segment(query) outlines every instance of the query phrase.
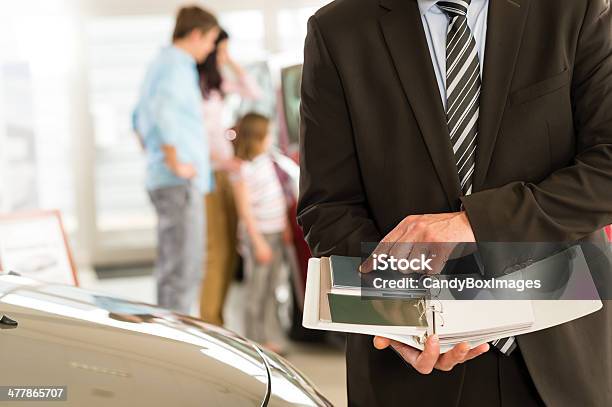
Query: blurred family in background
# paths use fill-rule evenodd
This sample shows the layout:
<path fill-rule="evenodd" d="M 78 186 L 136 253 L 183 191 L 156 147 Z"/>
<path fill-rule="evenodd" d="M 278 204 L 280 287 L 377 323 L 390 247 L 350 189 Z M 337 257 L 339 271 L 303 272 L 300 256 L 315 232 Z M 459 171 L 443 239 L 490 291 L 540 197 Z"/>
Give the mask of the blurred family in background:
<path fill-rule="evenodd" d="M 293 267 L 295 263 L 291 246 L 293 237 L 289 212 L 292 192 L 271 150 L 274 141 L 269 118 L 257 113 L 246 114 L 231 128 L 223 121 L 226 95 L 236 94 L 244 99 L 257 100 L 262 92 L 243 67 L 232 58 L 229 51 L 230 35 L 221 28 L 215 16 L 206 10 L 194 6 L 182 8 L 178 13 L 171 44 L 161 50 L 148 68 L 133 116 L 133 126 L 146 153 L 147 165 L 146 187 L 158 218 L 157 236 L 158 246 L 155 273 L 157 284 L 157 301 L 160 306 L 185 314 L 191 313 L 199 294 L 200 316 L 206 322 L 223 326 L 223 310 L 228 291 L 239 264 L 243 264 L 246 289 L 245 320 L 246 336 L 278 352 L 280 345 L 266 335 L 271 313 L 276 278 L 283 265 Z"/>
<path fill-rule="evenodd" d="M 257 99 L 261 93 L 257 85 L 241 66 L 233 60 L 228 51 L 229 34 L 222 30 L 217 38 L 214 50 L 203 63 L 198 66 L 203 101 L 204 120 L 210 145 L 212 165 L 214 176 L 214 188 L 206 197 L 206 216 L 208 220 L 206 258 L 204 283 L 202 287 L 200 302 L 200 316 L 204 321 L 218 325 L 223 325 L 223 307 L 233 274 L 237 266 L 237 214 L 230 177 L 239 172 L 241 161 L 236 158 L 227 128 L 223 122 L 225 96 L 233 92 L 245 99 Z"/>

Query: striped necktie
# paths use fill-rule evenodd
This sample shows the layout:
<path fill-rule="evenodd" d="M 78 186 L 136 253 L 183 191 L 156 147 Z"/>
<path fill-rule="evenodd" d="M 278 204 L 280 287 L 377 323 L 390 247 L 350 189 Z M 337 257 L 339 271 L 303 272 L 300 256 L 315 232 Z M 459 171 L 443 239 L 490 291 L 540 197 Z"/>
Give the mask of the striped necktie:
<path fill-rule="evenodd" d="M 471 0 L 452 0 L 448 1 L 437 1 L 437 5 L 450 19 L 449 27 L 447 33 L 446 59 L 447 67 L 446 83 L 447 99 L 446 111 L 448 126 L 460 181 L 463 194 L 468 195 L 472 192 L 478 129 L 479 109 L 479 101 L 481 90 L 480 63 L 475 40 L 468 24 L 467 17 L 468 8 Z M 491 344 L 504 354 L 509 355 L 517 346 L 514 336 L 493 341 Z"/>
<path fill-rule="evenodd" d="M 475 158 L 477 146 L 477 141 L 479 110 L 479 99 L 481 87 L 480 67 L 476 44 L 467 21 L 467 11 L 471 0 L 455 0 L 451 1 L 440 1 L 436 4 L 450 19 L 447 35 L 446 57 L 447 67 L 446 81 L 447 103 L 446 113 L 448 126 L 462 191 L 466 196 L 472 192 L 472 183 L 475 166 Z"/>

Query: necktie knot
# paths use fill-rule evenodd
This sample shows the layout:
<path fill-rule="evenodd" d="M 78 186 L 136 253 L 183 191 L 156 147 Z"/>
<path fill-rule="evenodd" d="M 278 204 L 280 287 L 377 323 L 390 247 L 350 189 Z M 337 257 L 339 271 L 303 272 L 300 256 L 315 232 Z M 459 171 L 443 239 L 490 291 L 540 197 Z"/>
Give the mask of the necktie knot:
<path fill-rule="evenodd" d="M 462 16 L 466 17 L 471 0 L 451 0 L 447 1 L 439 1 L 435 4 L 446 14 L 451 18 Z"/>

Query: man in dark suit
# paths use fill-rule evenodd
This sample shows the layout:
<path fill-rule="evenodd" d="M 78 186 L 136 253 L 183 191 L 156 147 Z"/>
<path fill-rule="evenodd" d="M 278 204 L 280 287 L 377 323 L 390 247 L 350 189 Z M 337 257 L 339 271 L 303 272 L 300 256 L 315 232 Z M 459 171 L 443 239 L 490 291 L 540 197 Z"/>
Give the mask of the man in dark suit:
<path fill-rule="evenodd" d="M 318 11 L 309 21 L 302 86 L 300 221 L 314 256 L 343 255 L 360 256 L 362 242 L 559 242 L 588 241 L 601 246 L 603 255 L 584 253 L 592 269 L 596 267 L 599 286 L 610 286 L 610 262 L 602 228 L 612 222 L 612 15 L 608 0 L 459 0 L 445 1 L 397 0 L 338 0 Z M 349 404 L 366 406 L 423 405 L 448 406 L 612 405 L 612 316 L 605 300 L 603 309 L 579 320 L 532 334 L 509 338 L 503 348 L 484 345 L 470 351 L 464 343 L 442 356 L 434 336 L 422 352 L 386 339 L 350 334 L 347 341 L 347 375 Z"/>

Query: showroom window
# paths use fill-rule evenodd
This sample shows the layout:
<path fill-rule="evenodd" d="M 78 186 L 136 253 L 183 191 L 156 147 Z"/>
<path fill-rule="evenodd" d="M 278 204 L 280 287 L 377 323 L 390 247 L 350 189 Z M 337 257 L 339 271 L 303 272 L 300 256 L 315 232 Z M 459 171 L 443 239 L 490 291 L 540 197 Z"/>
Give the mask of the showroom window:
<path fill-rule="evenodd" d="M 58 7 L 53 15 L 0 18 L 0 35 L 2 39 L 0 46 L 0 212 L 27 211 L 42 208 L 60 208 L 69 231 L 75 231 L 77 223 L 73 150 L 71 134 L 73 130 L 72 119 L 75 113 L 70 102 L 72 96 L 70 90 L 75 68 L 68 63 L 73 57 L 76 27 L 67 12 Z"/>
<path fill-rule="evenodd" d="M 173 23 L 171 16 L 131 16 L 94 19 L 87 28 L 88 33 L 89 91 L 95 141 L 95 184 L 97 229 L 100 239 L 104 239 L 104 233 L 119 232 L 123 230 L 137 231 L 142 229 L 149 230 L 154 227 L 153 215 L 144 186 L 144 175 L 145 165 L 144 154 L 132 130 L 131 115 L 147 65 L 154 57 L 162 45 L 168 43 Z M 125 242 L 115 234 L 112 240 Z"/>
<path fill-rule="evenodd" d="M 295 8 L 279 10 L 277 19 L 278 27 L 279 51 L 300 54 L 303 52 L 303 45 L 307 30 L 307 21 L 319 7 L 303 7 L 301 8 Z"/>

